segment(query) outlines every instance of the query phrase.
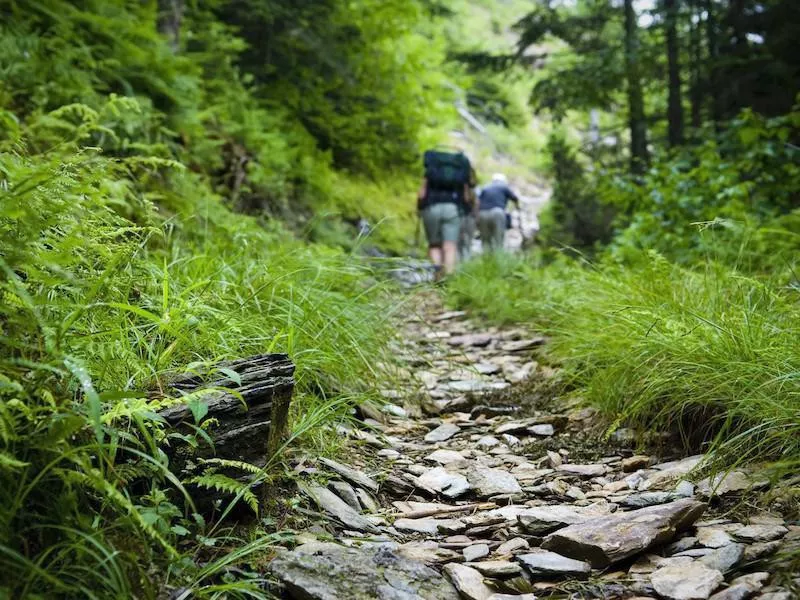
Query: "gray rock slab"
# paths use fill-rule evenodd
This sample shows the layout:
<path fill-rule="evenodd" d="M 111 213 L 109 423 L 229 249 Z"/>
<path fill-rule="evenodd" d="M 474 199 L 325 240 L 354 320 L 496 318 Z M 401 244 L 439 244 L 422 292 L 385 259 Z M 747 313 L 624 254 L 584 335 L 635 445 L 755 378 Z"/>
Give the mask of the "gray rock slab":
<path fill-rule="evenodd" d="M 405 518 L 399 518 L 394 521 L 393 525 L 398 531 L 405 532 L 420 533 L 433 535 L 438 533 L 438 528 L 437 524 L 438 520 L 430 518 L 411 519 Z"/>
<path fill-rule="evenodd" d="M 474 334 L 468 334 L 451 337 L 447 339 L 447 343 L 452 346 L 460 346 L 483 347 L 489 345 L 494 338 L 493 334 L 483 333 L 478 333 Z"/>
<path fill-rule="evenodd" d="M 360 504 L 363 509 L 364 510 L 370 513 L 375 513 L 379 511 L 380 507 L 372 496 L 365 490 L 361 488 L 357 488 L 355 491 Z"/>
<path fill-rule="evenodd" d="M 586 560 L 596 567 L 604 567 L 625 559 L 656 545 L 665 543 L 671 540 L 677 532 L 686 529 L 698 519 L 706 509 L 706 504 L 690 499 L 682 499 L 672 503 L 596 518 L 558 530 L 545 538 L 542 547 L 575 559 Z"/>
<path fill-rule="evenodd" d="M 356 486 L 364 488 L 372 492 L 377 492 L 379 488 L 378 483 L 366 475 L 348 466 L 327 458 L 320 458 L 319 461 L 327 467 L 337 473 L 343 478 Z"/>
<path fill-rule="evenodd" d="M 425 460 L 444 465 L 465 461 L 465 457 L 460 453 L 453 450 L 443 449 L 438 449 L 425 457 Z"/>
<path fill-rule="evenodd" d="M 513 353 L 516 352 L 521 352 L 532 349 L 541 345 L 546 341 L 544 337 L 536 337 L 527 339 L 511 341 L 501 344 L 501 351 Z"/>
<path fill-rule="evenodd" d="M 566 473 L 576 475 L 587 478 L 603 476 L 608 472 L 608 467 L 601 464 L 563 464 L 557 468 L 557 470 Z"/>
<path fill-rule="evenodd" d="M 523 492 L 516 478 L 512 474 L 507 471 L 500 469 L 484 467 L 476 467 L 471 469 L 467 474 L 467 479 L 469 483 L 476 491 L 480 497 L 489 497 L 497 495 L 510 494 L 517 494 Z"/>
<path fill-rule="evenodd" d="M 525 569 L 533 575 L 550 575 L 579 577 L 588 575 L 591 570 L 591 566 L 586 562 L 572 559 L 564 556 L 557 553 L 538 549 L 528 553 L 519 555 L 515 558 L 521 562 Z"/>
<path fill-rule="evenodd" d="M 300 600 L 425 600 L 459 600 L 458 594 L 451 584 L 435 570 L 421 562 L 400 554 L 395 544 L 368 544 L 358 548 L 342 546 L 334 543 L 312 542 L 301 546 L 292 551 L 282 551 L 269 563 L 269 569 L 285 586 L 291 597 Z"/>
<path fill-rule="evenodd" d="M 483 582 L 484 577 L 481 573 L 474 569 L 457 563 L 450 563 L 445 566 L 444 571 L 452 583 L 464 600 L 487 600 L 495 592 Z"/>
<path fill-rule="evenodd" d="M 361 506 L 354 488 L 349 484 L 343 481 L 330 481 L 328 484 L 328 488 L 335 493 L 352 508 L 356 511 L 360 513 Z"/>
<path fill-rule="evenodd" d="M 526 430 L 531 434 L 540 437 L 549 437 L 555 435 L 555 430 L 552 424 L 536 424 L 538 425 L 533 425 Z"/>
<path fill-rule="evenodd" d="M 537 600 L 537 596 L 531 593 L 519 594 L 511 594 L 497 593 L 492 595 L 486 600 Z"/>
<path fill-rule="evenodd" d="M 360 531 L 366 531 L 378 534 L 380 530 L 371 522 L 356 511 L 335 494 L 326 488 L 315 485 L 298 484 L 299 489 L 313 500 L 320 508 L 340 521 L 347 527 Z"/>
<path fill-rule="evenodd" d="M 662 597 L 668 600 L 707 600 L 714 591 L 723 583 L 724 579 L 720 572 L 697 562 L 685 565 L 664 567 L 654 572 L 651 576 L 651 583 L 656 592 Z"/>
<path fill-rule="evenodd" d="M 441 466 L 428 471 L 419 477 L 418 481 L 421 486 L 435 491 L 449 498 L 455 498 L 462 495 L 471 489 L 471 485 L 464 476 L 458 473 L 451 473 Z"/>
<path fill-rule="evenodd" d="M 736 584 L 738 585 L 733 585 L 721 591 L 714 594 L 710 597 L 710 600 L 745 600 L 753 596 L 757 591 L 745 584 Z"/>
<path fill-rule="evenodd" d="M 672 492 L 657 491 L 652 492 L 644 492 L 628 495 L 620 502 L 623 506 L 634 508 L 642 508 L 666 503 L 676 499 L 676 497 Z"/>
<path fill-rule="evenodd" d="M 495 578 L 503 578 L 512 577 L 521 573 L 522 567 L 518 564 L 510 561 L 494 560 L 492 561 L 485 561 L 465 563 L 465 565 L 478 571 L 486 577 Z"/>
<path fill-rule="evenodd" d="M 533 507 L 522 509 L 517 516 L 518 522 L 526 532 L 535 535 L 543 535 L 560 528 L 584 522 L 591 519 L 594 515 L 586 515 L 567 505 L 548 505 L 550 506 Z"/>
<path fill-rule="evenodd" d="M 697 541 L 703 546 L 710 548 L 720 548 L 733 542 L 732 538 L 727 532 L 722 529 L 714 527 L 698 527 L 696 533 Z"/>
<path fill-rule="evenodd" d="M 697 485 L 697 489 L 698 493 L 706 497 L 713 496 L 722 496 L 733 493 L 744 491 L 764 484 L 755 482 L 748 474 L 742 471 L 733 471 L 723 474 L 718 474 L 712 477 L 701 480 Z"/>
<path fill-rule="evenodd" d="M 713 550 L 704 556 L 698 559 L 699 562 L 713 569 L 716 569 L 724 574 L 730 571 L 740 563 L 744 555 L 744 546 L 741 544 L 731 543 Z"/>
<path fill-rule="evenodd" d="M 430 540 L 408 542 L 400 546 L 398 551 L 403 555 L 411 559 L 420 561 L 429 564 L 442 564 L 461 559 L 461 555 L 455 551 L 443 548 L 436 542 Z"/>
<path fill-rule="evenodd" d="M 475 544 L 465 547 L 462 551 L 462 553 L 466 562 L 473 562 L 489 555 L 490 551 L 489 546 L 483 542 L 479 544 Z"/>
<path fill-rule="evenodd" d="M 461 431 L 460 427 L 458 425 L 451 423 L 444 423 L 429 432 L 424 437 L 424 441 L 431 443 L 446 441 Z"/>
<path fill-rule="evenodd" d="M 788 529 L 781 525 L 766 525 L 752 524 L 736 530 L 732 532 L 733 537 L 738 540 L 746 542 L 769 542 L 781 538 L 788 533 Z"/>
<path fill-rule="evenodd" d="M 526 550 L 530 547 L 528 541 L 521 537 L 517 537 L 503 542 L 496 550 L 496 554 L 501 555 L 511 554 L 525 550 Z"/>

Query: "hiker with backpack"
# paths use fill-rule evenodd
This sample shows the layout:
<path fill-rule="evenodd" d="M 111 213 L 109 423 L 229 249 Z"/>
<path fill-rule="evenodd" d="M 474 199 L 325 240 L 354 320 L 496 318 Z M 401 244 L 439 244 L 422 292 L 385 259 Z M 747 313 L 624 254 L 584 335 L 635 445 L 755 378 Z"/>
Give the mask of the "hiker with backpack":
<path fill-rule="evenodd" d="M 428 255 L 437 268 L 436 280 L 454 271 L 458 258 L 458 247 L 462 217 L 471 209 L 469 189 L 472 169 L 468 158 L 461 152 L 454 153 L 430 150 L 424 153 L 425 176 L 419 193 L 417 206 L 423 222 L 428 243 Z"/>
<path fill-rule="evenodd" d="M 490 252 L 495 252 L 504 248 L 505 234 L 508 224 L 508 217 L 506 213 L 506 207 L 509 201 L 513 201 L 519 209 L 519 198 L 509 187 L 505 175 L 498 173 L 493 175 L 491 183 L 482 189 L 479 196 L 479 209 L 477 223 L 483 248 Z"/>

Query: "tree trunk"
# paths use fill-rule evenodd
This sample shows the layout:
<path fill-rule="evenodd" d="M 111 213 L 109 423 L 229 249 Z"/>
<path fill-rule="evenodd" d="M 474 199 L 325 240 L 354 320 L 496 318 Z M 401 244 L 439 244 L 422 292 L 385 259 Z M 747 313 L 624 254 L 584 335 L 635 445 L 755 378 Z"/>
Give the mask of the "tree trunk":
<path fill-rule="evenodd" d="M 664 5 L 666 17 L 666 40 L 668 68 L 668 137 L 670 146 L 674 147 L 683 143 L 683 114 L 680 69 L 679 44 L 677 27 L 679 8 L 679 0 L 664 0 Z"/>
<path fill-rule="evenodd" d="M 194 450 L 182 447 L 174 440 L 167 452 L 171 455 L 171 471 L 180 472 L 192 457 L 206 458 L 211 456 L 247 462 L 261 467 L 279 447 L 286 435 L 288 410 L 294 384 L 294 366 L 286 354 L 266 354 L 215 365 L 204 373 L 190 373 L 174 379 L 165 386 L 171 395 L 193 395 L 193 402 L 174 405 L 160 411 L 159 415 L 174 429 L 185 434 L 192 433 L 193 426 L 202 425 L 214 444 L 214 449 L 204 444 Z M 198 423 L 193 409 L 205 411 Z M 207 389 L 207 393 L 197 393 Z"/>
<path fill-rule="evenodd" d="M 627 84 L 627 92 L 629 108 L 629 123 L 631 138 L 631 172 L 636 173 L 643 173 L 649 162 L 649 155 L 647 145 L 647 126 L 644 105 L 644 101 L 639 64 L 639 48 L 637 16 L 633 6 L 633 0 L 625 0 L 624 4 L 625 24 L 625 64 Z"/>
<path fill-rule="evenodd" d="M 160 32 L 168 38 L 173 52 L 178 52 L 180 45 L 180 32 L 184 11 L 184 0 L 158 0 L 158 28 Z"/>
<path fill-rule="evenodd" d="M 717 23 L 714 0 L 705 0 L 706 18 L 706 34 L 708 49 L 709 64 L 708 68 L 706 89 L 711 98 L 711 110 L 713 121 L 718 125 L 723 119 L 723 95 L 719 85 L 719 47 L 717 31 L 718 28 Z"/>
<path fill-rule="evenodd" d="M 690 92 L 689 90 L 691 109 L 691 125 L 695 130 L 702 126 L 702 109 L 703 95 L 701 75 L 700 71 L 702 62 L 701 28 L 702 20 L 701 12 L 698 8 L 697 4 L 697 0 L 689 0 L 690 12 Z"/>

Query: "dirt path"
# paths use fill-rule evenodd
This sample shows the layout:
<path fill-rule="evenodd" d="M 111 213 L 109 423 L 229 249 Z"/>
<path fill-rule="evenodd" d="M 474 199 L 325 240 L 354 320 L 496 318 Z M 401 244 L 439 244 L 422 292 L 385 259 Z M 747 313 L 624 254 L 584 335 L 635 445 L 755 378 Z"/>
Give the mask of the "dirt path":
<path fill-rule="evenodd" d="M 362 408 L 362 427 L 340 429 L 354 440 L 348 453 L 337 461 L 309 459 L 296 467 L 311 510 L 319 511 L 317 522 L 298 535 L 299 548 L 278 554 L 270 569 L 283 583 L 285 597 L 303 599 L 404 599 L 531 600 L 535 597 L 574 598 L 691 598 L 785 600 L 794 597 L 758 562 L 798 539 L 798 527 L 788 527 L 777 514 L 752 513 L 746 522 L 716 516 L 708 507 L 760 484 L 741 472 L 731 473 L 711 492 L 708 481 L 691 484 L 686 477 L 701 457 L 664 462 L 660 457 L 633 453 L 629 432 L 622 430 L 604 442 L 593 410 L 561 404 L 547 393 L 548 381 L 558 374 L 535 363 L 535 352 L 545 340 L 518 329 L 500 330 L 486 327 L 462 313 L 445 313 L 433 295 L 421 295 L 415 304 L 425 317 L 410 321 L 395 351 L 405 365 L 398 378 L 404 385 L 383 392 L 392 403 L 380 411 Z"/>

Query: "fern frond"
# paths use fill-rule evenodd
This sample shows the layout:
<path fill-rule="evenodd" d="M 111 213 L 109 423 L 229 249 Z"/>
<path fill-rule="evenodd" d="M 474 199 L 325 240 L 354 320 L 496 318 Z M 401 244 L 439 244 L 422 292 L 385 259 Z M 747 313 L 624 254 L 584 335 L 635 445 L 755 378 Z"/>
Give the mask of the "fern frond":
<path fill-rule="evenodd" d="M 241 497 L 245 502 L 253 511 L 257 516 L 259 506 L 257 498 L 250 488 L 251 483 L 244 483 L 222 474 L 216 473 L 208 473 L 191 478 L 187 482 L 206 489 L 229 494 Z"/>
<path fill-rule="evenodd" d="M 211 458 L 207 459 L 200 459 L 202 465 L 211 467 L 230 468 L 238 469 L 255 475 L 262 475 L 265 473 L 262 468 L 247 462 L 220 458 Z"/>

